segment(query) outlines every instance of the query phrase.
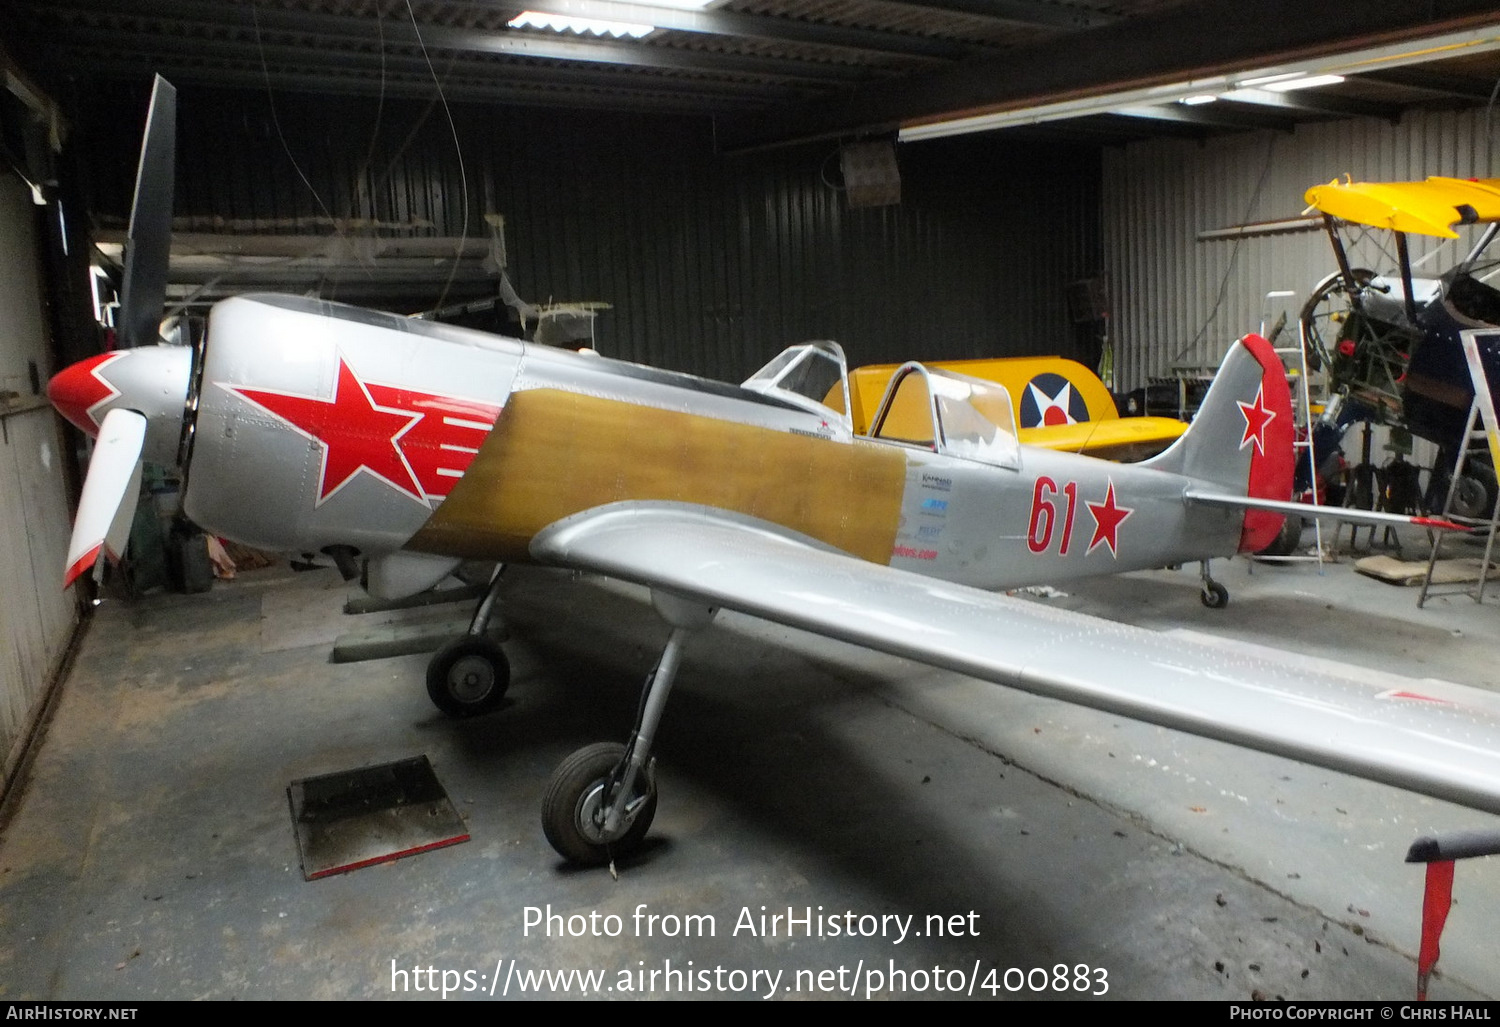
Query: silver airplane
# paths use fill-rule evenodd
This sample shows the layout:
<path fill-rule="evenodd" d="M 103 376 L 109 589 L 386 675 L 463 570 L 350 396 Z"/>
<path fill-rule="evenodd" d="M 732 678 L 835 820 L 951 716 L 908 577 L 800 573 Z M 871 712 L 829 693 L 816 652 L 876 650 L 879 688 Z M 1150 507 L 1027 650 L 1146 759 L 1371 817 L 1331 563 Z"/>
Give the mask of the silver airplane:
<path fill-rule="evenodd" d="M 268 550 L 334 561 L 381 597 L 411 595 L 436 585 L 467 557 L 584 569 L 642 584 L 673 631 L 646 685 L 630 741 L 584 746 L 561 763 L 545 792 L 543 830 L 561 856 L 586 865 L 610 862 L 639 847 L 657 808 L 652 745 L 687 640 L 723 607 L 1018 688 L 1374 779 L 1500 814 L 1500 696 L 1426 680 L 1401 689 L 1257 656 L 1227 660 L 1222 651 L 996 594 L 1017 586 L 1193 562 L 1204 564 L 1204 602 L 1222 607 L 1228 595 L 1207 573 L 1209 559 L 1262 549 L 1291 510 L 1293 426 L 1285 369 L 1267 341 L 1251 335 L 1232 346 L 1192 426 L 1169 450 L 1133 466 L 1019 445 L 1009 395 L 1000 385 L 911 363 L 898 370 L 866 437 L 853 433 L 844 353 L 832 342 L 790 347 L 740 386 L 330 302 L 274 295 L 236 296 L 213 307 L 201 347 L 158 345 L 170 196 L 149 181 L 163 162 L 143 156 L 123 298 L 124 347 L 65 368 L 48 390 L 59 412 L 96 439 L 68 556 L 68 582 L 121 550 L 136 502 L 142 459 L 182 469 L 184 512 L 205 530 Z M 435 656 L 426 682 L 435 705 L 455 717 L 493 711 L 509 683 L 504 652 L 474 629 Z M 170 136 L 170 87 L 159 81 L 147 141 Z M 1378 523 L 1413 519 L 1338 511 Z"/>

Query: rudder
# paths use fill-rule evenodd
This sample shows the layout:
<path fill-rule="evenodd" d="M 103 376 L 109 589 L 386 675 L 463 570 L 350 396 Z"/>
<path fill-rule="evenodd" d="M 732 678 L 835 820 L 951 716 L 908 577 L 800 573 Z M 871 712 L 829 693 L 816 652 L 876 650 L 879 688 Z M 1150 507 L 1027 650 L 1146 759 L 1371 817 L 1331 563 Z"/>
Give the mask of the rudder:
<path fill-rule="evenodd" d="M 1280 501 L 1291 499 L 1294 464 L 1295 433 L 1287 373 L 1269 341 L 1255 334 L 1245 336 L 1229 350 L 1189 428 L 1171 448 L 1141 465 L 1179 474 L 1216 486 L 1231 494 Z M 1243 552 L 1258 552 L 1273 541 L 1283 522 L 1283 514 L 1252 510 L 1245 513 L 1239 550 Z"/>

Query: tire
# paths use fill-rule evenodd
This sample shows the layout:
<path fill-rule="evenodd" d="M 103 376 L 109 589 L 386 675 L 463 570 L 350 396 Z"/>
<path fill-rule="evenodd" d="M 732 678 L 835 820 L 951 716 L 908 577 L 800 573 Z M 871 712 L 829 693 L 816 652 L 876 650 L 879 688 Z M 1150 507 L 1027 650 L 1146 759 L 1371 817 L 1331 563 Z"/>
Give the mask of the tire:
<path fill-rule="evenodd" d="M 1500 488 L 1496 482 L 1496 474 L 1486 459 L 1474 459 L 1469 462 L 1455 487 L 1452 507 L 1448 512 L 1457 516 L 1481 520 L 1488 519 L 1494 510 Z M 1451 478 L 1451 470 L 1432 474 L 1427 494 L 1427 505 L 1433 513 L 1442 511 Z M 1446 456 L 1440 453 L 1440 462 Z"/>
<path fill-rule="evenodd" d="M 491 712 L 500 705 L 508 688 L 510 677 L 508 661 L 499 645 L 485 636 L 465 635 L 448 643 L 433 656 L 427 668 L 427 688 L 430 699 L 437 708 L 450 717 L 467 718 Z"/>
<path fill-rule="evenodd" d="M 1222 609 L 1228 606 L 1229 600 L 1229 593 L 1226 587 L 1218 582 L 1207 582 L 1203 587 L 1200 597 L 1204 605 L 1210 609 Z"/>
<path fill-rule="evenodd" d="M 543 829 L 549 843 L 565 859 L 581 866 L 598 866 L 629 856 L 639 848 L 654 819 L 657 803 L 657 792 L 653 774 L 648 766 L 636 783 L 639 804 L 632 819 L 617 839 L 604 839 L 591 822 L 592 813 L 599 809 L 606 797 L 603 793 L 605 782 L 625 756 L 625 745 L 605 742 L 586 746 L 569 755 L 554 772 L 543 799 L 542 816 Z"/>

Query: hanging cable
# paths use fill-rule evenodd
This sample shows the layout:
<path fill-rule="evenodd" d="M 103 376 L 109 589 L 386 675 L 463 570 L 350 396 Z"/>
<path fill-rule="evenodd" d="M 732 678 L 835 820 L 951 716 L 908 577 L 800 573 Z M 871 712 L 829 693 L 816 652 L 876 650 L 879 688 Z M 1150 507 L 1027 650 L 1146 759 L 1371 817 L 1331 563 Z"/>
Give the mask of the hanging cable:
<path fill-rule="evenodd" d="M 440 309 L 444 304 L 456 276 L 463 251 L 466 246 L 469 215 L 469 194 L 466 171 L 458 133 L 450 108 L 420 32 L 410 0 L 405 1 L 413 29 L 432 78 L 449 124 L 457 157 L 463 198 L 460 240 L 449 275 L 435 306 Z"/>

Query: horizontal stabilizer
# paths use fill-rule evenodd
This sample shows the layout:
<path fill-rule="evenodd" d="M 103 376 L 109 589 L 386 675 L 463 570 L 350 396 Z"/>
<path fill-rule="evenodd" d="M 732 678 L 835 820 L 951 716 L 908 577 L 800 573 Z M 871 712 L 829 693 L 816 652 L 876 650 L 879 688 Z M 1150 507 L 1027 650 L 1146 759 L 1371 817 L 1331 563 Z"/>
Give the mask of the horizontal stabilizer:
<path fill-rule="evenodd" d="M 1328 519 L 1351 523 L 1379 526 L 1396 526 L 1409 525 L 1439 530 L 1468 531 L 1472 526 L 1437 517 L 1413 516 L 1343 507 L 1331 507 L 1291 501 L 1280 501 L 1207 492 L 1190 488 L 1183 494 L 1189 502 L 1243 509 L 1258 509 L 1310 519 Z"/>

